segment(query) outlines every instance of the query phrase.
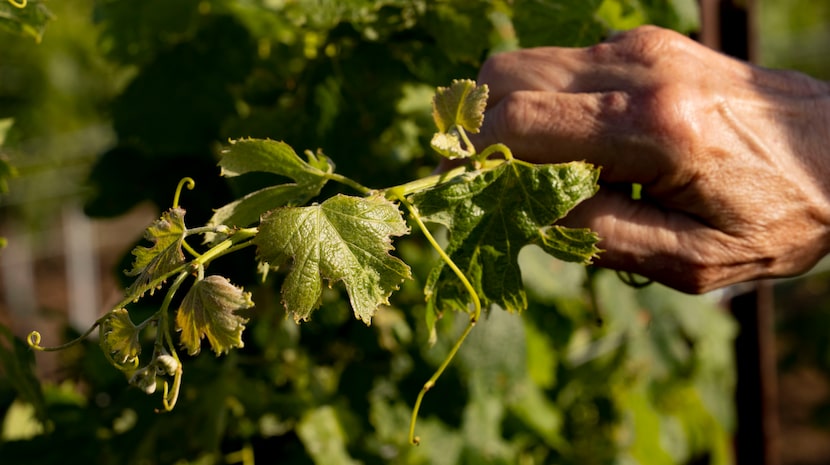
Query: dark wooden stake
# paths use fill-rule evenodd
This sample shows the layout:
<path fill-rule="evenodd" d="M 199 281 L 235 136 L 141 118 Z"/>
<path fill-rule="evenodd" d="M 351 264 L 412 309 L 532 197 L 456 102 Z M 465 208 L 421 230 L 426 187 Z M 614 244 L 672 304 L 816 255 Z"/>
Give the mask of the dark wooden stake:
<path fill-rule="evenodd" d="M 735 351 L 737 372 L 736 403 L 738 425 L 735 437 L 735 455 L 737 465 L 776 465 L 780 464 L 778 406 L 773 294 L 771 283 L 759 282 L 749 291 L 730 299 L 727 306 L 739 324 L 740 330 L 735 342 Z M 755 61 L 757 50 L 755 15 L 755 2 L 751 0 L 701 0 L 701 29 L 699 40 L 704 44 L 734 57 L 749 61 Z"/>

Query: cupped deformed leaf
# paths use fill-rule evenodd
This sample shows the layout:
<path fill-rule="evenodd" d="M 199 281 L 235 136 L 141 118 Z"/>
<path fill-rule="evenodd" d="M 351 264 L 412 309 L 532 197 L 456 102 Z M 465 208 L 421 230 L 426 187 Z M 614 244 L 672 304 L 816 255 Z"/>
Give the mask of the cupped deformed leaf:
<path fill-rule="evenodd" d="M 342 281 L 348 293 L 355 316 L 368 325 L 379 306 L 388 303 L 389 296 L 406 279 L 410 277 L 410 269 L 404 262 L 388 253 L 393 249 L 391 237 L 408 234 L 408 228 L 397 206 L 381 196 L 363 198 L 341 195 L 336 195 L 320 204 L 303 207 L 288 207 L 277 209 L 264 216 L 254 241 L 258 247 L 259 259 L 277 267 L 291 260 L 292 268 L 286 277 L 282 289 L 283 303 L 288 311 L 293 313 L 296 321 L 308 319 L 312 311 L 319 307 L 322 290 L 323 278 L 331 282 Z"/>
<path fill-rule="evenodd" d="M 236 312 L 253 307 L 250 293 L 244 292 L 242 288 L 235 286 L 222 276 L 212 275 L 196 282 L 183 299 L 176 316 L 177 328 L 181 331 L 180 340 L 191 356 L 200 352 L 202 338 L 206 337 L 216 355 L 226 353 L 232 348 L 244 346 L 241 336 L 247 320 Z"/>
<path fill-rule="evenodd" d="M 134 368 L 138 364 L 137 359 L 141 351 L 139 337 L 140 331 L 133 323 L 127 310 L 123 308 L 119 308 L 112 311 L 104 318 L 99 327 L 99 344 L 106 355 L 118 366 Z"/>
<path fill-rule="evenodd" d="M 552 255 L 563 260 L 587 263 L 597 254 L 597 236 L 588 230 L 566 228 L 552 224 L 583 200 L 592 196 L 597 190 L 598 171 L 588 164 L 579 162 L 557 165 L 535 165 L 512 159 L 493 168 L 470 172 L 428 190 L 412 195 L 410 199 L 425 220 L 446 225 L 450 230 L 450 239 L 446 251 L 470 281 L 484 305 L 496 304 L 509 311 L 520 311 L 526 309 L 527 303 L 518 262 L 519 251 L 527 244 L 536 244 Z M 467 311 L 471 302 L 470 294 L 442 261 L 430 273 L 425 290 L 429 305 L 434 312 L 437 308 Z"/>
<path fill-rule="evenodd" d="M 128 294 L 143 293 L 151 282 L 173 270 L 183 263 L 185 259 L 182 247 L 186 230 L 184 222 L 185 210 L 177 207 L 167 211 L 145 231 L 144 238 L 154 243 L 151 247 L 136 246 L 132 252 L 135 258 L 131 270 L 125 271 L 128 276 L 138 276 L 128 290 Z"/>
<path fill-rule="evenodd" d="M 488 95 L 488 89 L 486 85 L 477 86 L 473 80 L 454 80 L 449 87 L 439 87 L 433 98 L 433 117 L 438 131 L 431 140 L 431 147 L 443 156 L 452 159 L 469 157 L 475 154 L 475 150 L 463 140 L 461 132 L 478 133 L 482 123 Z"/>
<path fill-rule="evenodd" d="M 245 227 L 257 222 L 263 213 L 276 208 L 288 205 L 302 205 L 318 194 L 327 181 L 327 177 L 334 169 L 332 162 L 322 153 L 306 152 L 307 160 L 302 160 L 288 144 L 272 140 L 256 139 L 233 140 L 222 152 L 222 157 L 219 163 L 223 176 L 232 177 L 252 172 L 264 172 L 290 178 L 295 181 L 264 188 L 253 192 L 216 210 L 208 224 Z"/>
<path fill-rule="evenodd" d="M 449 87 L 438 87 L 433 98 L 433 117 L 439 132 L 447 132 L 452 126 L 459 126 L 472 133 L 477 133 L 482 123 L 488 95 L 488 89 L 486 85 L 477 86 L 474 80 L 466 79 L 462 80 L 454 80 Z"/>

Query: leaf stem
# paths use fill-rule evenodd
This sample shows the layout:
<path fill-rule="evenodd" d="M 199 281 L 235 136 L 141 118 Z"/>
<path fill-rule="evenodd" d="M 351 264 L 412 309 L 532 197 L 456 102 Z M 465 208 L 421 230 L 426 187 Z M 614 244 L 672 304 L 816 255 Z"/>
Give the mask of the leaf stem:
<path fill-rule="evenodd" d="M 398 200 L 402 197 L 426 190 L 448 181 L 471 170 L 471 165 L 463 165 L 445 172 L 417 179 L 404 184 L 399 185 L 381 190 L 386 193 L 387 198 Z M 498 166 L 506 161 L 498 158 L 498 160 L 483 160 L 478 169 L 490 169 Z"/>
<path fill-rule="evenodd" d="M 374 190 L 363 185 L 352 179 L 337 173 L 331 173 L 326 173 L 325 175 L 326 179 L 337 182 L 352 188 L 363 195 L 367 195 Z"/>
<path fill-rule="evenodd" d="M 405 207 L 424 235 L 448 267 L 454 272 L 470 295 L 474 306 L 474 310 L 470 317 L 468 325 L 456 341 L 450 351 L 435 372 L 424 384 L 417 397 L 411 414 L 408 441 L 415 445 L 420 444 L 420 438 L 415 435 L 415 428 L 419 411 L 424 397 L 428 391 L 432 388 L 451 362 L 480 317 L 481 311 L 481 302 L 479 297 L 469 280 L 434 238 L 427 228 L 414 205 L 404 197 L 397 198 Z"/>
<path fill-rule="evenodd" d="M 185 239 L 182 239 L 182 245 L 185 250 L 189 253 L 196 258 L 200 257 L 202 255 L 199 253 L 189 245 Z"/>
<path fill-rule="evenodd" d="M 472 152 L 474 158 L 476 153 L 475 148 L 464 129 L 461 125 L 454 125 L 459 134 L 468 151 Z M 485 159 L 485 157 L 481 159 Z"/>

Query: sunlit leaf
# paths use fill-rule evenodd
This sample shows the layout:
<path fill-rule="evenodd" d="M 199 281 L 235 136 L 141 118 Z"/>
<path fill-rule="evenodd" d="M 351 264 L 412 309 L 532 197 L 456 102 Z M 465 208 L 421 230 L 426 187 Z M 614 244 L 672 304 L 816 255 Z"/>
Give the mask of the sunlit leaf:
<path fill-rule="evenodd" d="M 181 331 L 180 340 L 191 356 L 200 353 L 201 339 L 206 337 L 216 355 L 227 353 L 231 348 L 244 346 L 241 336 L 247 320 L 236 312 L 253 307 L 250 293 L 232 284 L 224 277 L 213 275 L 198 281 L 192 286 L 182 301 L 176 316 L 177 327 Z"/>
<path fill-rule="evenodd" d="M 438 87 L 433 100 L 433 117 L 439 132 L 446 132 L 452 127 L 457 125 L 472 133 L 477 133 L 483 121 L 483 115 L 488 95 L 487 85 L 477 86 L 474 80 L 454 80 L 449 87 Z"/>
<path fill-rule="evenodd" d="M 431 147 L 437 152 L 448 159 L 453 159 L 466 158 L 474 155 L 474 151 L 470 148 L 466 147 L 462 141 L 459 132 L 452 128 L 449 133 L 435 133 L 430 142 Z"/>
<path fill-rule="evenodd" d="M 139 290 L 143 293 L 145 287 L 156 279 L 173 270 L 184 262 L 185 257 L 182 251 L 182 245 L 186 228 L 184 222 L 185 209 L 173 208 L 166 212 L 145 231 L 144 238 L 154 243 L 151 247 L 136 246 L 132 252 L 135 257 L 132 269 L 125 272 L 129 276 L 138 276 L 128 290 L 129 295 Z"/>
<path fill-rule="evenodd" d="M 293 313 L 296 321 L 308 319 L 311 312 L 319 306 L 324 278 L 331 282 L 342 281 L 349 295 L 351 304 L 356 317 L 368 325 L 379 306 L 388 303 L 388 298 L 410 274 L 410 268 L 405 263 L 388 253 L 392 250 L 391 237 L 407 234 L 408 230 L 399 210 L 394 204 L 380 196 L 365 198 L 337 195 L 318 205 L 303 207 L 288 207 L 275 210 L 263 218 L 259 233 L 255 239 L 260 259 L 277 267 L 291 260 L 293 265 L 283 284 L 282 297 L 287 310 Z"/>
<path fill-rule="evenodd" d="M 555 165 L 535 165 L 512 159 L 494 168 L 472 172 L 412 196 L 411 200 L 426 220 L 446 225 L 451 231 L 447 252 L 471 282 L 483 305 L 494 303 L 509 311 L 520 311 L 526 309 L 527 303 L 518 262 L 519 251 L 527 244 L 536 244 L 553 256 L 564 260 L 588 263 L 598 251 L 595 245 L 599 238 L 587 230 L 571 229 L 551 225 L 576 205 L 596 192 L 598 172 L 590 165 L 582 163 Z M 466 311 L 471 301 L 469 294 L 442 261 L 429 274 L 426 290 L 429 305 L 433 308 L 449 308 Z"/>
<path fill-rule="evenodd" d="M 454 80 L 450 87 L 438 87 L 433 100 L 433 118 L 438 130 L 431 142 L 432 147 L 440 154 L 450 159 L 468 157 L 475 153 L 474 149 L 466 144 L 462 138 L 460 131 L 466 131 L 472 133 L 477 133 L 481 127 L 488 94 L 487 85 L 477 86 L 473 80 Z"/>
<path fill-rule="evenodd" d="M 333 171 L 333 166 L 330 160 L 321 153 L 306 152 L 307 161 L 300 158 L 291 147 L 283 142 L 258 139 L 244 139 L 231 142 L 223 151 L 219 164 L 225 177 L 232 177 L 252 172 L 261 172 L 270 173 L 290 178 L 294 181 L 264 188 L 248 194 L 243 197 L 216 210 L 209 224 L 246 227 L 257 222 L 262 214 L 277 207 L 304 204 L 318 194 L 327 181 L 326 175 Z"/>
<path fill-rule="evenodd" d="M 120 308 L 110 312 L 102 322 L 99 328 L 99 344 L 104 352 L 110 357 L 113 362 L 120 366 L 128 366 L 137 364 L 137 359 L 141 351 L 141 347 L 139 339 L 140 331 L 133 323 L 126 309 Z"/>

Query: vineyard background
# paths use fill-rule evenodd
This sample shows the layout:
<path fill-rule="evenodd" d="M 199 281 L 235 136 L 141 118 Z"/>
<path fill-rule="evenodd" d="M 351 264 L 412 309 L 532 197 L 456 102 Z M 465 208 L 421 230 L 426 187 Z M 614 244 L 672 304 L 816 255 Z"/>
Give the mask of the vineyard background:
<path fill-rule="evenodd" d="M 40 43 L 13 33 L 0 34 L 0 118 L 14 117 L 1 149 L 18 172 L 3 197 L 1 233 L 10 243 L 0 254 L 2 277 L 0 411 L 3 419 L 0 455 L 12 463 L 82 463 L 344 463 L 676 464 L 730 463 L 730 439 L 734 429 L 732 340 L 738 328 L 719 306 L 723 293 L 691 298 L 656 286 L 637 291 L 621 283 L 613 273 L 565 265 L 529 249 L 521 257 L 532 306 L 522 317 L 493 310 L 464 347 L 457 361 L 426 399 L 422 416 L 423 445 L 413 449 L 405 443 L 409 407 L 459 327 L 453 317 L 443 320 L 438 345 L 429 347 L 423 324 L 422 282 L 434 257 L 418 236 L 398 243 L 399 253 L 415 266 L 416 277 L 369 328 L 352 319 L 338 288 L 325 295 L 323 308 L 308 325 L 297 326 L 285 318 L 273 289 L 256 290 L 257 313 L 245 335 L 246 348 L 216 360 L 210 354 L 188 362 L 183 399 L 172 414 L 156 415 L 159 400 L 129 388 L 123 376 L 107 364 L 94 341 L 59 354 L 37 354 L 37 384 L 20 369 L 28 351 L 9 337 L 40 329 L 50 345 L 80 332 L 119 297 L 128 253 L 148 223 L 169 206 L 176 183 L 183 175 L 196 178 L 196 190 L 183 194 L 189 217 L 206 219 L 212 209 L 268 179 L 221 180 L 215 167 L 217 147 L 230 137 L 256 136 L 285 140 L 299 149 L 322 147 L 344 173 L 368 185 L 388 185 L 431 172 L 436 162 L 426 142 L 433 129 L 428 111 L 431 90 L 456 78 L 473 77 L 485 54 L 518 46 L 592 44 L 613 30 L 648 22 L 691 32 L 697 27 L 694 1 L 617 0 L 420 2 L 416 1 L 293 2 L 223 1 L 84 1 L 46 4 L 54 14 Z M 782 464 L 818 464 L 830 461 L 830 347 L 825 343 L 830 324 L 829 277 L 819 269 L 809 276 L 776 284 L 780 372 Z M 763 64 L 800 69 L 828 80 L 830 68 L 816 44 L 830 44 L 830 7 L 819 1 L 760 1 L 760 57 Z M 239 282 L 254 282 L 249 256 L 223 264 Z"/>

